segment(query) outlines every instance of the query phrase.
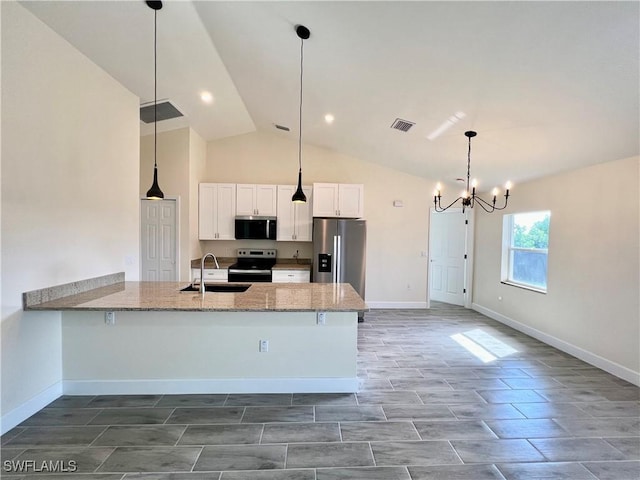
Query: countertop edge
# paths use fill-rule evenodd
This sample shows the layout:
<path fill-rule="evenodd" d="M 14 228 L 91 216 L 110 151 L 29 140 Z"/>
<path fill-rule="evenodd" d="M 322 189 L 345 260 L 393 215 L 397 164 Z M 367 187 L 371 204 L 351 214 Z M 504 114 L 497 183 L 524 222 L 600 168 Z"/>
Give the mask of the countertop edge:
<path fill-rule="evenodd" d="M 272 270 L 280 270 L 284 269 L 310 271 L 312 267 L 311 259 L 301 259 L 298 261 L 292 258 L 287 258 L 285 259 L 276 259 L 276 263 L 272 268 Z M 216 269 L 225 270 L 233 264 L 237 262 L 237 258 L 221 257 L 218 261 L 219 268 L 215 266 L 214 262 L 208 258 L 205 262 L 204 268 L 208 270 L 211 269 Z M 200 269 L 201 265 L 201 259 L 193 259 L 190 263 L 190 269 Z"/>
<path fill-rule="evenodd" d="M 255 297 L 243 298 L 246 292 L 236 293 L 224 293 L 223 295 L 237 295 L 241 297 L 232 297 L 235 303 L 247 301 L 247 305 L 219 305 L 211 301 L 199 300 L 200 295 L 186 297 L 179 289 L 185 285 L 181 282 L 119 282 L 78 293 L 69 295 L 45 302 L 37 303 L 23 307 L 29 311 L 52 311 L 69 312 L 73 311 L 98 312 L 118 311 L 127 312 L 239 312 L 251 313 L 272 312 L 288 313 L 299 312 L 369 312 L 369 308 L 349 284 L 340 284 L 338 297 L 341 301 L 313 302 L 307 305 L 298 305 L 295 300 L 291 304 L 279 305 L 273 303 L 272 291 L 287 289 L 315 292 L 321 297 L 335 297 L 335 291 L 324 292 L 328 284 L 298 283 L 283 283 L 271 284 L 259 283 L 253 284 Z M 205 297 L 214 298 L 215 293 L 207 293 Z M 191 303 L 183 301 L 191 297 Z M 170 301 L 175 297 L 176 302 Z"/>
<path fill-rule="evenodd" d="M 368 307 L 360 309 L 346 308 L 339 308 L 335 309 L 329 308 L 305 309 L 290 309 L 282 308 L 266 309 L 216 308 L 169 308 L 159 307 L 141 308 L 133 307 L 112 307 L 108 308 L 104 307 L 30 307 L 28 311 L 49 311 L 72 312 L 176 312 L 227 313 L 241 312 L 248 313 L 266 313 L 270 312 L 283 313 L 298 313 L 337 312 L 345 312 L 349 313 L 358 312 L 367 312 L 371 309 Z"/>
<path fill-rule="evenodd" d="M 84 293 L 101 288 L 125 282 L 125 272 L 118 272 L 110 274 L 44 288 L 22 293 L 23 307 L 23 311 L 36 310 L 37 305 Z"/>

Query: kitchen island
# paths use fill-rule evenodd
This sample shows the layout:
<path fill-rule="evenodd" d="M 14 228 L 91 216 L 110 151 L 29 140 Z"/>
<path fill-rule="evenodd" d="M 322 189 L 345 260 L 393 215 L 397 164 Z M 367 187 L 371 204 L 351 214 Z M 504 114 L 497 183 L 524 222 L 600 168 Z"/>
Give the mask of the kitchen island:
<path fill-rule="evenodd" d="M 117 282 L 42 302 L 25 301 L 25 309 L 62 311 L 63 390 L 65 394 L 231 393 L 357 392 L 356 368 L 358 311 L 367 310 L 367 306 L 349 284 L 281 284 L 261 283 L 251 284 L 245 292 L 223 293 L 180 292 L 186 282 Z M 32 298 L 48 298 L 47 295 L 31 295 Z"/>

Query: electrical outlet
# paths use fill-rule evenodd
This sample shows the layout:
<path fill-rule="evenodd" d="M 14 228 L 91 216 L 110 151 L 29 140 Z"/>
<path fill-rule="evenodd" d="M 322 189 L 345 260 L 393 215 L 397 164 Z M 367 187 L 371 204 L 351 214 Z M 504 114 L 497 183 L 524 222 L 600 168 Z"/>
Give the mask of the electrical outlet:
<path fill-rule="evenodd" d="M 269 351 L 269 341 L 267 340 L 260 340 L 259 347 L 259 351 L 264 353 Z"/>
<path fill-rule="evenodd" d="M 115 312 L 111 311 L 107 312 L 105 312 L 105 324 L 111 326 L 115 325 L 116 321 L 115 316 Z"/>
<path fill-rule="evenodd" d="M 326 323 L 326 312 L 317 312 L 317 324 L 320 325 L 325 325 Z"/>

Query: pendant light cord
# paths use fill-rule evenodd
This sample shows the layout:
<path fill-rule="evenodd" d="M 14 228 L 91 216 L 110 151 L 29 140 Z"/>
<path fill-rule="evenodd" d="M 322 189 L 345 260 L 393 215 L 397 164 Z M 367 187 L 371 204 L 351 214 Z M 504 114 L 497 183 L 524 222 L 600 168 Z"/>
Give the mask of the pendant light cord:
<path fill-rule="evenodd" d="M 301 38 L 300 68 L 300 90 L 299 113 L 299 143 L 298 147 L 299 167 L 301 173 L 301 156 L 302 134 L 302 121 L 303 99 L 303 59 L 304 43 L 304 39 Z"/>
<path fill-rule="evenodd" d="M 157 168 L 157 10 L 154 10 L 154 169 Z"/>

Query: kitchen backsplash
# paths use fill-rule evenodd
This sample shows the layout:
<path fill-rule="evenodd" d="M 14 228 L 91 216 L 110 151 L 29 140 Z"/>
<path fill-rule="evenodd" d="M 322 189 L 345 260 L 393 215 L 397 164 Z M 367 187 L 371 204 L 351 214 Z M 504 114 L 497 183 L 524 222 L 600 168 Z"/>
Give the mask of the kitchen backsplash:
<path fill-rule="evenodd" d="M 311 258 L 313 254 L 313 244 L 310 242 L 284 242 L 261 240 L 229 240 L 227 241 L 219 240 L 213 241 L 200 241 L 201 248 L 203 253 L 213 252 L 216 256 L 229 257 L 235 257 L 237 249 L 241 248 L 272 249 L 276 249 L 278 258 L 292 258 L 296 255 L 296 251 L 298 251 L 299 258 Z"/>

